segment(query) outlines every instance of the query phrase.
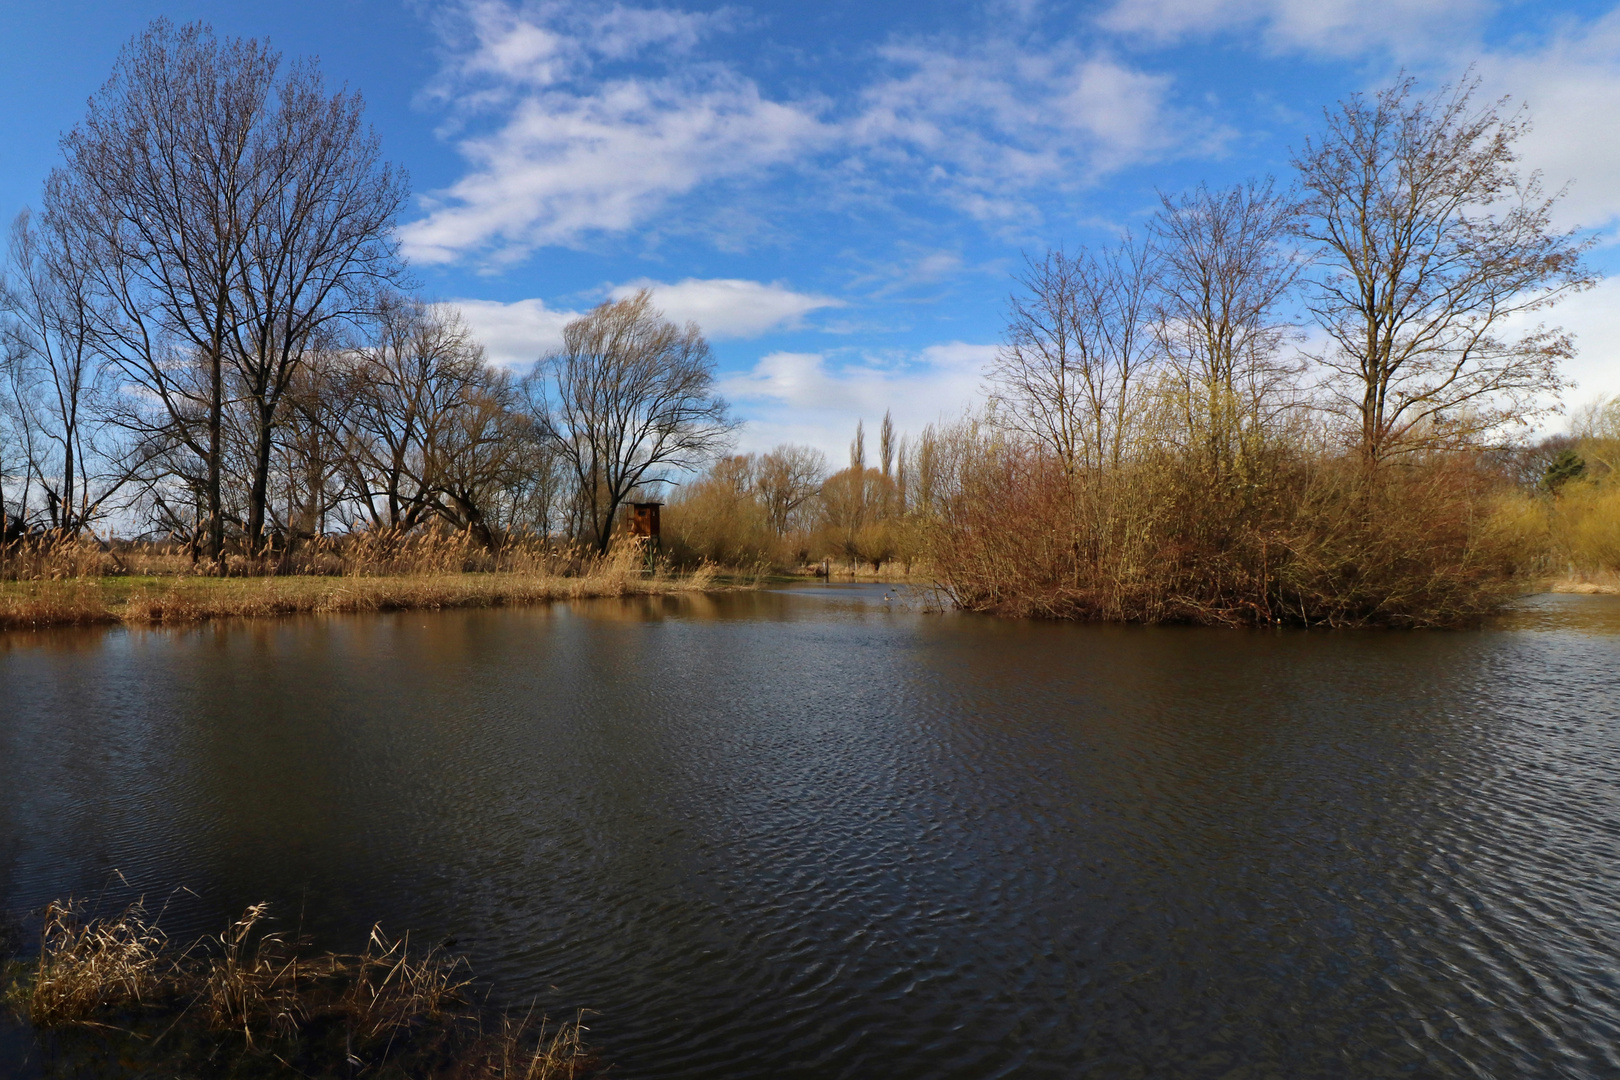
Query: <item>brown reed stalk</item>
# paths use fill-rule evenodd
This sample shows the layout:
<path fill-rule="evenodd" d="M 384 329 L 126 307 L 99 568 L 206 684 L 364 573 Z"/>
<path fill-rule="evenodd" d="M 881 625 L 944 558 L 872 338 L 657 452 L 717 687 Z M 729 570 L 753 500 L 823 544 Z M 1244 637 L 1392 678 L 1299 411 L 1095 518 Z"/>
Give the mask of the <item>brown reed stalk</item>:
<path fill-rule="evenodd" d="M 591 1070 L 595 1059 L 583 1042 L 583 1014 L 564 1024 L 489 1009 L 476 999 L 465 959 L 438 946 L 413 952 L 408 935 L 394 940 L 375 926 L 360 954 L 307 954 L 307 942 L 267 929 L 268 904 L 253 904 L 223 932 L 176 950 L 138 901 L 111 918 L 87 918 L 82 903 L 50 904 L 44 915 L 38 963 L 7 994 L 34 1026 L 58 1032 L 89 1031 L 126 1041 L 120 1056 L 163 1072 L 187 1073 L 200 1056 L 215 1065 L 233 1060 L 274 1060 L 300 1071 L 365 1070 L 410 1077 L 453 1077 L 471 1080 L 573 1080 Z"/>
<path fill-rule="evenodd" d="M 178 573 L 66 579 L 32 578 L 0 582 L 0 629 L 95 623 L 185 623 L 218 618 L 503 606 L 561 600 L 705 591 L 716 587 L 716 568 L 706 567 L 680 578 L 655 565 L 650 573 L 644 551 L 634 543 L 618 544 L 604 558 L 571 546 L 556 547 L 532 537 L 509 544 L 496 556 L 475 548 L 463 533 L 397 537 L 367 534 L 318 546 L 304 567 L 312 572 L 260 573 L 227 557 L 228 575 Z M 152 561 L 179 557 L 154 545 L 127 549 L 120 556 L 127 568 L 154 569 Z"/>
<path fill-rule="evenodd" d="M 28 1020 L 36 1026 L 46 1028 L 91 1021 L 97 1014 L 125 1005 L 141 1003 L 156 998 L 169 976 L 171 963 L 165 955 L 167 939 L 152 921 L 139 900 L 113 918 L 86 918 L 82 904 L 72 900 L 52 903 L 46 908 L 40 934 L 40 955 L 26 996 Z"/>

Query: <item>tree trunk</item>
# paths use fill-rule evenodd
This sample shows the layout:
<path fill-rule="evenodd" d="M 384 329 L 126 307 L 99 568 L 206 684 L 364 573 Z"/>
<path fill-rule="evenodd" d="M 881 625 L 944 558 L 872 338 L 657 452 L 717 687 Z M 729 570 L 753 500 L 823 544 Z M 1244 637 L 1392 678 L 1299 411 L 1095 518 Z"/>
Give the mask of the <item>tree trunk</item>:
<path fill-rule="evenodd" d="M 247 542 L 250 553 L 257 553 L 262 546 L 265 515 L 268 492 L 268 482 L 273 444 L 273 428 L 269 415 L 261 407 L 257 425 L 255 452 L 249 498 L 249 510 L 247 530 Z"/>
<path fill-rule="evenodd" d="M 204 555 L 216 564 L 219 573 L 223 576 L 224 523 L 221 493 L 223 402 L 222 355 L 220 349 L 214 348 L 211 358 L 211 395 L 208 430 L 209 434 L 206 490 L 208 506 L 207 538 Z"/>

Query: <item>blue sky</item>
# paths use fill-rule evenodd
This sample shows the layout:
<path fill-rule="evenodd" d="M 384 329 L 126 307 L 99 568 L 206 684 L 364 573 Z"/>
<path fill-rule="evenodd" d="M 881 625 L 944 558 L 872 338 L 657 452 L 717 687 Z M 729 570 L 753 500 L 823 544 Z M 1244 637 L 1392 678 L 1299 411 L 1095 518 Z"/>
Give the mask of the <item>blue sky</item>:
<path fill-rule="evenodd" d="M 647 284 L 672 316 L 697 319 L 714 341 L 727 392 L 745 419 L 744 448 L 801 440 L 836 452 L 859 417 L 874 422 L 887 407 L 909 429 L 969 407 L 1000 332 L 1010 277 L 1024 252 L 1105 242 L 1151 213 L 1158 191 L 1289 171 L 1289 155 L 1337 97 L 1386 84 L 1403 67 L 1432 86 L 1474 67 L 1491 95 L 1511 94 L 1536 120 L 1523 157 L 1554 187 L 1570 182 L 1562 222 L 1594 230 L 1597 267 L 1620 270 L 1613 239 L 1620 219 L 1620 11 L 1607 3 L 1518 3 L 1483 0 L 1105 0 L 1093 4 L 1003 3 L 631 4 L 329 0 L 317 3 L 9 2 L 0 55 L 0 215 L 36 202 L 60 133 L 75 122 L 123 43 L 154 17 L 208 19 L 220 34 L 266 36 L 287 55 L 318 55 L 330 80 L 362 89 L 387 155 L 410 171 L 415 198 L 402 232 L 425 294 L 460 302 L 497 362 L 521 366 L 553 344 L 565 319 L 605 298 Z M 1573 403 L 1620 390 L 1620 286 L 1607 283 L 1560 308 L 1555 318 L 1579 334 Z"/>

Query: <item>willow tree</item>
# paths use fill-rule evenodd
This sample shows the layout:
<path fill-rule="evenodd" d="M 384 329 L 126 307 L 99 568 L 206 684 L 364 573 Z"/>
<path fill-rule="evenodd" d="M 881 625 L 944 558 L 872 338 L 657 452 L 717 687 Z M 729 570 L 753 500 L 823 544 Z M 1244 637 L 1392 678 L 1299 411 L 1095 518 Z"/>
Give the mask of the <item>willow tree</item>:
<path fill-rule="evenodd" d="M 486 449 L 488 427 L 500 425 L 491 415 L 490 401 L 506 394 L 485 362 L 484 351 L 456 309 L 428 304 L 408 297 L 389 297 L 380 305 L 361 345 L 346 355 L 346 368 L 340 381 L 345 402 L 343 418 L 347 491 L 369 527 L 404 534 L 436 515 L 445 498 L 446 469 L 462 467 L 461 455 Z"/>
<path fill-rule="evenodd" d="M 758 459 L 755 488 L 773 532 L 780 538 L 786 535 L 797 512 L 819 494 L 828 471 L 824 453 L 809 447 L 783 444 Z"/>
<path fill-rule="evenodd" d="M 1558 365 L 1574 351 L 1569 334 L 1533 322 L 1535 315 L 1594 280 L 1582 260 L 1587 246 L 1575 232 L 1553 228 L 1553 211 L 1562 192 L 1546 195 L 1537 175 L 1518 172 L 1514 146 L 1530 127 L 1523 111 L 1503 115 L 1505 101 L 1477 104 L 1478 80 L 1444 88 L 1432 99 L 1417 98 L 1410 77 L 1372 96 L 1354 95 L 1327 113 L 1326 131 L 1307 143 L 1295 159 L 1303 195 L 1299 232 L 1315 249 L 1319 268 L 1310 305 L 1333 347 L 1317 358 L 1337 378 L 1338 404 L 1366 461 L 1375 464 L 1412 452 L 1466 444 L 1535 416 L 1562 386 Z"/>
<path fill-rule="evenodd" d="M 638 487 L 667 479 L 670 472 L 694 470 L 723 449 L 735 427 L 727 403 L 714 390 L 715 365 L 711 350 L 696 323 L 676 326 L 654 307 L 649 291 L 641 290 L 629 297 L 603 304 L 565 326 L 563 348 L 542 358 L 536 369 L 538 426 L 573 473 L 589 537 L 599 554 L 608 551 L 617 509 Z"/>

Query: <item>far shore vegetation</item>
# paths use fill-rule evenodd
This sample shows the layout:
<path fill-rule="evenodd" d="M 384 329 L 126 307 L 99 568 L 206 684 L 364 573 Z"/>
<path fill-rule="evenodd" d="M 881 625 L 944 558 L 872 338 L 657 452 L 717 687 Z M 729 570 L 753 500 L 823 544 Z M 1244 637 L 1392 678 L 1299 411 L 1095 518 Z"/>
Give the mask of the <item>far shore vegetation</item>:
<path fill-rule="evenodd" d="M 197 573 L 186 552 L 172 544 L 106 543 L 84 538 L 12 545 L 4 565 L 10 579 L 0 577 L 0 630 L 100 624 L 181 624 L 221 618 L 499 607 L 582 599 L 671 595 L 735 587 L 749 580 L 705 564 L 683 573 L 671 572 L 666 561 L 650 560 L 642 545 L 626 541 L 603 558 L 575 549 L 510 538 L 498 554 L 481 549 L 465 534 L 426 533 L 388 546 L 365 534 L 307 545 L 277 568 L 263 561 L 227 560 L 227 574 Z"/>
<path fill-rule="evenodd" d="M 519 374 L 492 366 L 456 308 L 416 296 L 395 236 L 407 186 L 365 122 L 360 96 L 328 87 L 316 62 L 286 63 L 265 44 L 159 20 L 127 46 L 49 175 L 41 208 L 13 223 L 0 306 L 0 626 L 484 605 L 711 588 L 719 573 L 905 577 L 934 586 L 961 609 L 1025 617 L 1252 626 L 1450 626 L 1470 623 L 1533 588 L 1612 589 L 1620 578 L 1620 403 L 1590 403 L 1563 436 L 1532 439 L 1569 388 L 1559 371 L 1576 344 L 1546 318 L 1559 301 L 1594 284 L 1585 234 L 1553 226 L 1558 197 L 1516 164 L 1528 117 L 1463 80 L 1425 98 L 1411 79 L 1331 107 L 1286 176 L 1167 194 L 1139 231 L 1097 248 L 1032 253 L 1013 283 L 1006 331 L 979 411 L 917 431 L 856 427 L 846 468 L 803 445 L 732 455 L 738 420 L 717 391 L 716 363 L 700 326 L 667 321 L 646 291 L 602 304 L 566 326 L 562 344 Z M 662 538 L 632 536 L 630 506 L 662 503 Z"/>

